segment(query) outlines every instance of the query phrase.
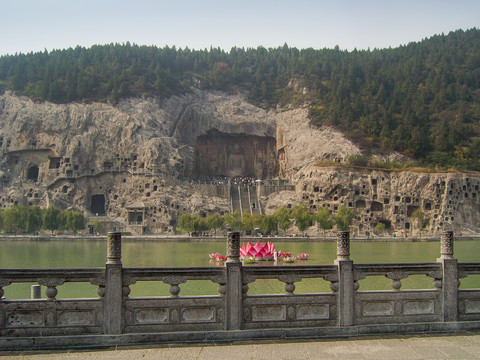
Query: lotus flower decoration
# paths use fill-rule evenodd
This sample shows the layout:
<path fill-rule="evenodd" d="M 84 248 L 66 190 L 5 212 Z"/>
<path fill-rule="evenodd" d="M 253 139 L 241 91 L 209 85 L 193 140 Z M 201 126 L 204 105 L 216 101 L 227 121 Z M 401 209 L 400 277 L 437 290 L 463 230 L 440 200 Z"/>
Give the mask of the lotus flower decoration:
<path fill-rule="evenodd" d="M 211 253 L 213 254 L 209 254 L 210 259 L 217 261 L 226 261 L 227 259 L 227 257 L 220 255 L 222 254 L 216 253 L 215 254 Z"/>
<path fill-rule="evenodd" d="M 307 260 L 309 256 L 309 254 L 305 253 L 301 253 L 303 254 L 298 254 L 297 257 L 297 259 L 302 260 Z"/>
<path fill-rule="evenodd" d="M 280 250 L 278 251 L 277 252 L 277 256 L 278 258 L 282 258 L 291 257 L 292 253 L 293 252 L 283 252 Z"/>
<path fill-rule="evenodd" d="M 274 248 L 274 244 L 267 241 L 265 244 L 261 244 L 259 240 L 254 246 L 251 242 L 249 242 L 241 247 L 240 252 L 240 259 L 250 258 L 254 258 L 256 260 L 273 260 L 276 253 Z"/>

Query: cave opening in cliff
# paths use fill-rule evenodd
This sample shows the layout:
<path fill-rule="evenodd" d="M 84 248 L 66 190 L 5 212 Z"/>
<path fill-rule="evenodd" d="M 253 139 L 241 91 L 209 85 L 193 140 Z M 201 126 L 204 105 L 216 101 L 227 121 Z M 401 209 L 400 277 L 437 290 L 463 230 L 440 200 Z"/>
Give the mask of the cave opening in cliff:
<path fill-rule="evenodd" d="M 384 224 L 385 228 L 385 231 L 390 232 L 391 232 L 392 228 L 392 225 L 390 220 L 386 219 L 380 219 L 379 222 L 380 223 Z"/>
<path fill-rule="evenodd" d="M 27 172 L 27 179 L 33 181 L 33 182 L 37 182 L 39 173 L 39 169 L 38 166 L 34 165 L 30 167 Z"/>
<path fill-rule="evenodd" d="M 229 177 L 244 176 L 253 177 L 259 179 L 268 179 L 278 176 L 278 159 L 276 149 L 276 141 L 274 137 L 239 134 L 229 134 L 216 131 L 197 137 L 196 141 L 193 177 L 204 176 L 208 177 L 215 176 L 225 176 Z"/>
<path fill-rule="evenodd" d="M 96 194 L 91 196 L 91 211 L 92 213 L 100 216 L 104 216 L 106 215 L 105 208 L 105 196 L 102 194 Z"/>

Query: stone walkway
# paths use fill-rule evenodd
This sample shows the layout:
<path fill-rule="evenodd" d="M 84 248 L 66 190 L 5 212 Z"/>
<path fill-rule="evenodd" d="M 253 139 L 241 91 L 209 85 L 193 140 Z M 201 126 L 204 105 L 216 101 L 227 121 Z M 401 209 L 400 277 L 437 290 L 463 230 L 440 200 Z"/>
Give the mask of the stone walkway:
<path fill-rule="evenodd" d="M 200 345 L 153 347 L 129 347 L 106 350 L 94 351 L 87 350 L 39 352 L 4 352 L 0 351 L 0 360 L 6 359 L 19 360 L 98 360 L 116 359 L 123 360 L 132 360 L 139 359 L 143 360 L 158 359 L 164 360 L 177 359 L 204 359 L 208 360 L 221 359 L 233 360 L 238 359 L 246 360 L 253 359 L 291 360 L 302 359 L 422 359 L 480 359 L 480 332 L 461 332 L 451 335 L 430 335 L 422 334 L 388 337 L 371 337 L 316 340 L 300 342 L 270 341 L 259 343 L 243 343 L 223 345 Z"/>

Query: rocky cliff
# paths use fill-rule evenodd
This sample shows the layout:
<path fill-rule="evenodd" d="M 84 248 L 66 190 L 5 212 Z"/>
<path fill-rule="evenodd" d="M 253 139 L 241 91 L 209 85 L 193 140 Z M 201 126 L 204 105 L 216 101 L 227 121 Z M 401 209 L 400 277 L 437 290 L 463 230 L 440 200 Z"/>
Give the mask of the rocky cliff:
<path fill-rule="evenodd" d="M 416 228 L 409 217 L 416 208 L 422 208 L 430 218 L 430 230 L 436 231 L 446 226 L 465 226 L 476 230 L 479 217 L 478 191 L 479 179 L 478 175 L 448 174 L 392 173 L 340 168 L 320 168 L 315 165 L 320 159 L 342 163 L 346 156 L 361 153 L 357 147 L 331 128 L 315 128 L 309 125 L 306 109 L 266 111 L 249 104 L 242 95 L 230 95 L 199 90 L 184 96 L 165 99 L 127 99 L 114 106 L 99 103 L 58 105 L 49 103 L 36 103 L 8 92 L 0 97 L 1 198 L 0 207 L 7 207 L 17 204 L 55 205 L 61 208 L 74 207 L 90 215 L 105 216 L 120 223 L 138 227 L 139 231 L 164 232 L 175 228 L 178 214 L 189 211 L 205 214 L 231 211 L 229 184 L 222 184 L 223 176 L 247 176 L 260 179 L 281 177 L 294 184 L 296 190 L 272 194 L 261 199 L 267 212 L 282 204 L 308 203 L 312 209 L 327 205 L 334 211 L 339 205 L 352 206 L 357 212 L 356 228 L 360 233 L 368 231 L 378 222 L 383 222 L 390 229 Z M 216 185 L 195 185 L 201 182 L 214 181 Z"/>

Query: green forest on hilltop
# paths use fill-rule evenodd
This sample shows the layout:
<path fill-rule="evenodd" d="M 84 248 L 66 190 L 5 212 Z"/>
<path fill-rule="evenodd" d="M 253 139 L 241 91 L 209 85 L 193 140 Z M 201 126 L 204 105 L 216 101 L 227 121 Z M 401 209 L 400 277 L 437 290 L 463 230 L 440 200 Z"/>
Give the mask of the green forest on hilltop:
<path fill-rule="evenodd" d="M 222 90 L 227 92 L 246 91 L 251 102 L 264 108 L 291 108 L 308 106 L 311 123 L 319 126 L 328 125 L 336 127 L 365 150 L 398 151 L 424 164 L 480 171 L 480 29 L 460 30 L 396 48 L 355 51 L 343 51 L 339 49 L 297 49 L 286 46 L 275 48 L 232 48 L 229 53 L 221 49 L 197 50 L 118 44 L 11 55 L 0 57 L 0 88 L 9 89 L 38 101 L 49 101 L 57 103 L 98 101 L 116 103 L 122 98 L 137 96 L 154 96 L 163 98 L 188 92 L 194 87 Z"/>

